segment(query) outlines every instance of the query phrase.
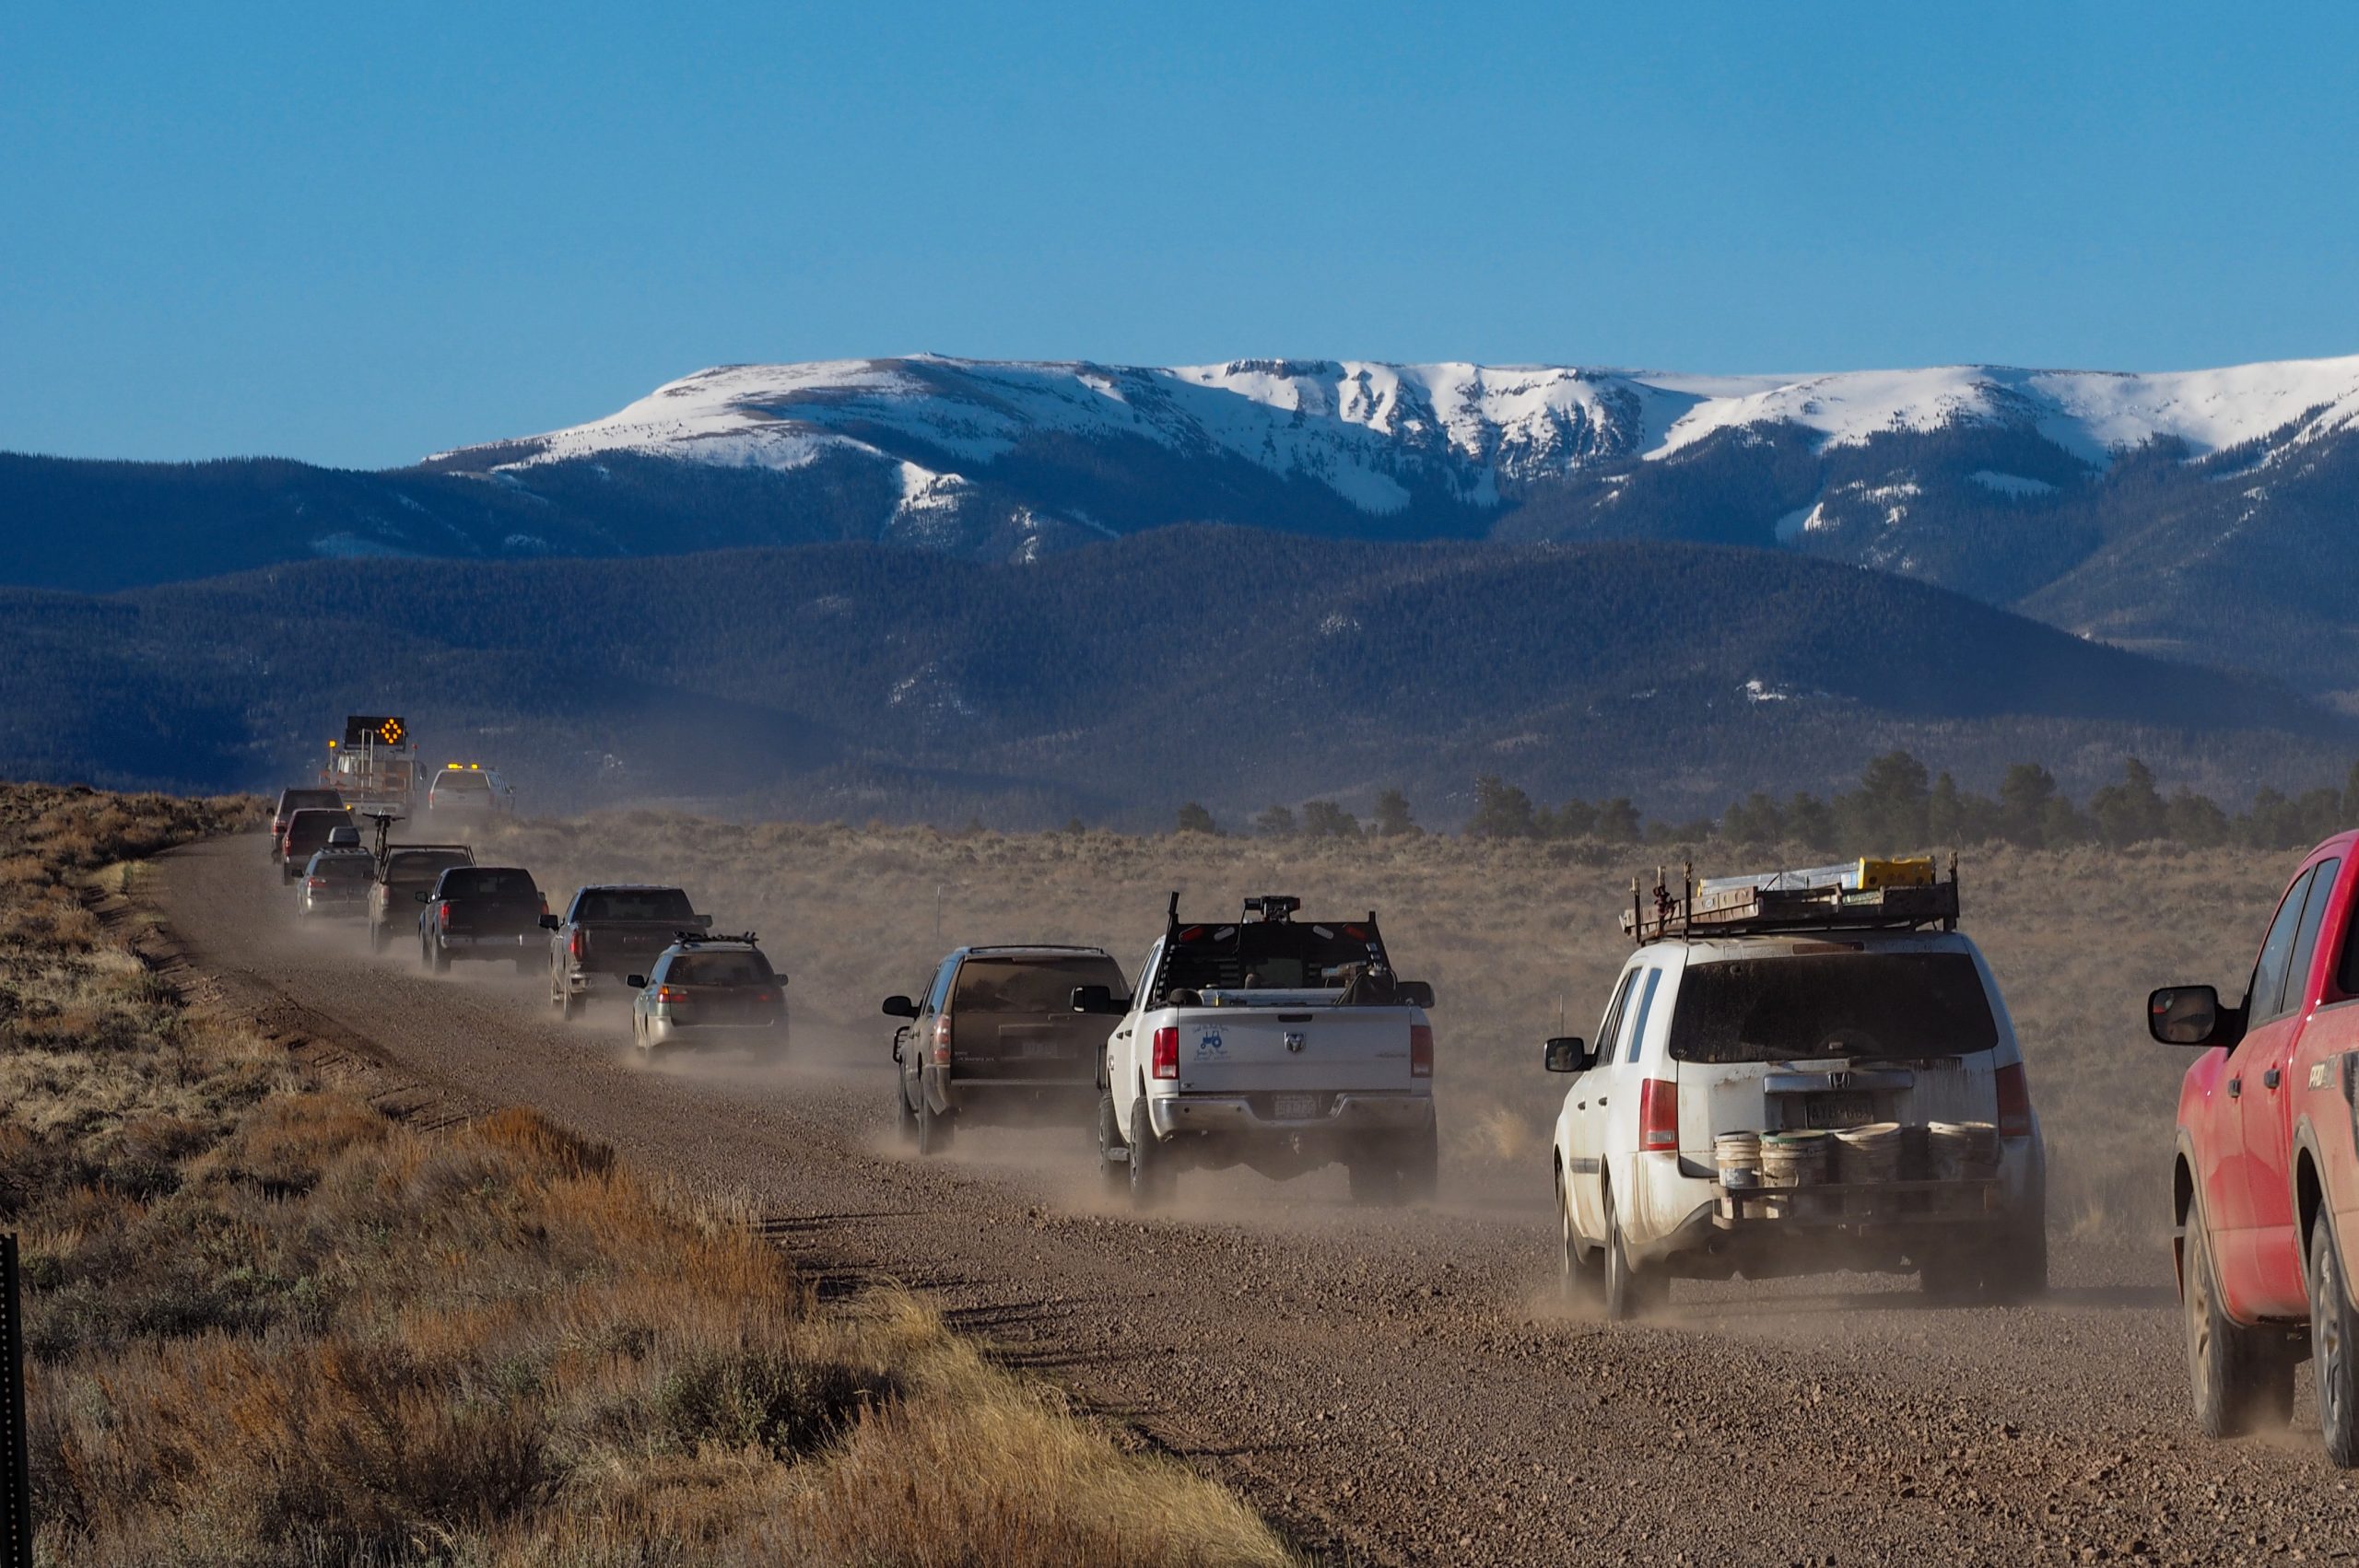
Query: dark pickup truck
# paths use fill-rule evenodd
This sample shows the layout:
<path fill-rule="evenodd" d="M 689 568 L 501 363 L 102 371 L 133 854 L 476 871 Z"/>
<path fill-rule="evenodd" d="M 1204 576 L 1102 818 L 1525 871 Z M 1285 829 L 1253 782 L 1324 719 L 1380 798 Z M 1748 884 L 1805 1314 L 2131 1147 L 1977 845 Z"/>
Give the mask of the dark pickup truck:
<path fill-rule="evenodd" d="M 530 873 L 522 868 L 469 866 L 445 869 L 433 887 L 417 895 L 425 906 L 418 918 L 421 964 L 432 973 L 445 972 L 454 959 L 508 958 L 520 975 L 529 974 L 538 962 L 538 939 L 546 904 Z"/>
<path fill-rule="evenodd" d="M 1031 945 L 960 948 L 939 963 L 920 997 L 888 997 L 881 1009 L 888 1016 L 910 1021 L 896 1030 L 892 1049 L 898 1069 L 897 1117 L 903 1134 L 929 1154 L 946 1147 L 954 1122 L 982 1122 L 1073 1111 L 1082 1122 L 1097 1094 L 1097 1064 L 1106 1032 L 1102 1022 L 1074 1013 L 1070 1001 L 1076 988 L 1103 987 L 1115 995 L 1125 991 L 1121 969 L 1109 954 L 1096 948 Z"/>
<path fill-rule="evenodd" d="M 372 952 L 382 952 L 388 947 L 400 925 L 413 920 L 418 897 L 431 889 L 446 869 L 474 865 L 473 850 L 465 845 L 400 845 L 387 848 L 381 857 L 368 897 L 369 935 Z"/>
<path fill-rule="evenodd" d="M 682 935 L 710 930 L 711 917 L 696 913 L 686 892 L 677 887 L 648 884 L 601 884 L 577 889 L 563 917 L 545 916 L 539 922 L 547 931 L 548 1002 L 569 1020 L 591 997 L 605 990 L 626 995 L 625 981 L 630 975 L 652 973 L 656 959 Z"/>

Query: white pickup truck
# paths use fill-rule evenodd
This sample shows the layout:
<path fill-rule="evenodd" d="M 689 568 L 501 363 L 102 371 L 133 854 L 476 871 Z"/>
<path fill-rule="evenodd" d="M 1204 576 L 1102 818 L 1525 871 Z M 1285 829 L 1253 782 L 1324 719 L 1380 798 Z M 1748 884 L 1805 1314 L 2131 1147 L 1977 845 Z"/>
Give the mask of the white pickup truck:
<path fill-rule="evenodd" d="M 1109 1185 L 1126 1181 L 1136 1205 L 1149 1209 L 1171 1196 L 1179 1170 L 1246 1164 L 1274 1179 L 1287 1179 L 1339 1160 L 1347 1166 L 1355 1201 L 1390 1203 L 1430 1196 L 1437 1182 L 1438 1141 L 1431 1089 L 1434 1059 L 1430 986 L 1394 977 L 1373 913 L 1362 919 L 1308 922 L 1294 919 L 1299 901 L 1285 895 L 1248 898 L 1242 920 L 1182 923 L 1174 893 L 1165 932 L 1143 964 L 1133 998 L 1116 998 L 1103 986 L 1074 990 L 1075 1011 L 1121 1016 L 1100 1056 L 1098 1148 Z"/>

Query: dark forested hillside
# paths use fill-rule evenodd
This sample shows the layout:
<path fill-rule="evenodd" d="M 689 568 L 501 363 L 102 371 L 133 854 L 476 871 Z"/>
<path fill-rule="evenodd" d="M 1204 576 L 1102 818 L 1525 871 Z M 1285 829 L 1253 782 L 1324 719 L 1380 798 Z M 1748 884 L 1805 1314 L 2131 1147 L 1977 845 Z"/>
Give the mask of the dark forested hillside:
<path fill-rule="evenodd" d="M 2069 783 L 2109 773 L 2127 751 L 2231 798 L 2257 780 L 2339 771 L 2353 743 L 2341 724 L 2268 684 L 2166 664 L 2087 642 L 1922 584 L 1778 554 L 1670 544 L 1375 545 L 1182 527 L 1014 566 L 862 544 L 616 561 L 328 561 L 97 599 L 16 591 L 0 597 L 0 774 L 190 787 L 265 786 L 296 773 L 346 710 L 405 711 L 431 749 L 506 766 L 531 801 L 565 805 L 686 795 L 827 815 L 1153 823 L 1190 798 L 1232 813 L 1318 795 L 1363 800 L 1397 784 L 1445 813 L 1478 774 L 1508 771 L 1543 793 L 1633 794 L 1660 811 L 1722 804 L 1731 790 L 1825 787 L 1887 745 L 1904 744 L 1971 780 L 2025 755 L 2050 758 Z"/>

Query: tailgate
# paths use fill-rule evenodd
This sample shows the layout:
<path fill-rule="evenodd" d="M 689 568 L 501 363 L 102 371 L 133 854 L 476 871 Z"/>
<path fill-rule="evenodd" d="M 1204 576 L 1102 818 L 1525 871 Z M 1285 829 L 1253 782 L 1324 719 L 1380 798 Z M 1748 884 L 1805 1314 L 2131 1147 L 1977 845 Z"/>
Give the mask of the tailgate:
<path fill-rule="evenodd" d="M 516 936 L 537 928 L 540 911 L 537 905 L 502 900 L 459 900 L 451 902 L 446 929 L 455 934 L 484 936 Z"/>
<path fill-rule="evenodd" d="M 653 924 L 598 922 L 577 927 L 581 937 L 581 967 L 621 974 L 645 971 L 674 941 L 677 933 L 677 921 Z"/>
<path fill-rule="evenodd" d="M 778 987 L 724 985 L 688 987 L 673 985 L 665 989 L 673 999 L 668 1002 L 670 1021 L 680 1026 L 754 1026 L 776 1024 L 781 1015 L 782 1006 Z"/>
<path fill-rule="evenodd" d="M 1106 1040 L 1104 1020 L 1083 1015 L 967 1011 L 952 1017 L 952 1079 L 1037 1079 L 1052 1082 L 1095 1081 L 1097 1051 Z"/>
<path fill-rule="evenodd" d="M 1411 1027 L 1423 1018 L 1408 1008 L 1319 1007 L 1305 1009 L 1225 1008 L 1179 1010 L 1150 1015 L 1177 1029 L 1180 1092 L 1208 1094 L 1244 1094 L 1266 1091 L 1406 1091 L 1426 1080 L 1412 1080 L 1410 1067 Z"/>

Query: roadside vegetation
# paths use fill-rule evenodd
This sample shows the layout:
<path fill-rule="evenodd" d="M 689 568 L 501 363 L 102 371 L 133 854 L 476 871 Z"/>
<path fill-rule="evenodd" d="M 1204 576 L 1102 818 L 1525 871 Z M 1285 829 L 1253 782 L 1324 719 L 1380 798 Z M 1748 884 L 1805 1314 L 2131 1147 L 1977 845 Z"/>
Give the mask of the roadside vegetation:
<path fill-rule="evenodd" d="M 1195 832 L 1138 837 L 1097 832 L 1025 835 L 773 824 L 739 825 L 651 812 L 502 826 L 485 851 L 528 866 L 557 895 L 588 879 L 679 881 L 728 930 L 754 926 L 791 982 L 799 1032 L 827 1032 L 884 1061 L 892 1032 L 875 1010 L 884 995 L 918 990 L 943 951 L 965 942 L 1047 941 L 1105 944 L 1133 975 L 1161 928 L 1167 892 L 1181 889 L 1183 911 L 1234 911 L 1246 894 L 1293 892 L 1309 912 L 1377 910 L 1402 973 L 1436 984 L 1446 1198 L 1544 1193 L 1546 1135 L 1564 1085 L 1540 1070 L 1540 1041 L 1555 1033 L 1592 1034 L 1626 946 L 1616 924 L 1637 875 L 1648 882 L 1692 852 L 1699 874 L 1830 859 L 1822 847 L 1790 842 L 1655 847 L 1461 836 L 1223 837 Z M 2297 854 L 2154 842 L 2115 848 L 2086 843 L 2051 850 L 1992 844 L 1962 852 L 1965 926 L 1990 957 L 2022 1039 L 2051 1154 L 2051 1222 L 2060 1234 L 2151 1250 L 2168 1227 L 2169 1132 L 2185 1056 L 2146 1039 L 2142 1002 L 2153 985 L 2210 979 L 2236 995 L 2255 936 Z M 1908 853 L 1924 841 L 1878 837 L 1859 848 Z"/>
<path fill-rule="evenodd" d="M 0 1225 L 22 1234 L 28 1277 L 33 1475 L 42 1561 L 65 1564 L 682 1564 L 743 1561 L 896 1564 L 1285 1562 L 1281 1543 L 1229 1494 L 1173 1463 L 1127 1451 L 1048 1390 L 999 1371 L 910 1297 L 888 1290 L 826 1303 L 758 1236 L 753 1215 L 656 1186 L 601 1148 L 522 1108 L 431 1132 L 389 1120 L 354 1093 L 315 1081 L 248 1023 L 189 1002 L 164 974 L 135 900 L 139 856 L 246 821 L 254 805 L 0 785 Z"/>

